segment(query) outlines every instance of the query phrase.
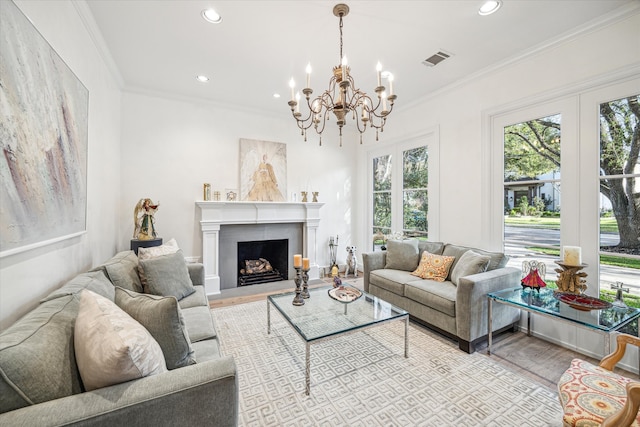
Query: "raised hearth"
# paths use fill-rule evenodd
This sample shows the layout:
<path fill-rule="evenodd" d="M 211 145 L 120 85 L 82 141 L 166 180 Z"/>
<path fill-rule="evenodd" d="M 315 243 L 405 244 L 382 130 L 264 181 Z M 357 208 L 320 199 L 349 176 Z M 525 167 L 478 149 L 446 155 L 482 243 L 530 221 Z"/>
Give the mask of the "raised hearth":
<path fill-rule="evenodd" d="M 205 270 L 205 287 L 207 295 L 219 294 L 221 287 L 220 264 L 220 240 L 221 226 L 228 225 L 240 225 L 301 223 L 303 232 L 302 247 L 302 255 L 310 259 L 311 269 L 309 273 L 309 278 L 319 278 L 319 271 L 317 260 L 317 230 L 320 220 L 319 210 L 325 203 L 262 202 L 229 202 L 199 201 L 195 203 L 200 210 L 203 251 L 203 262 Z M 223 257 L 233 256 L 235 265 L 237 265 L 234 254 L 223 253 Z"/>

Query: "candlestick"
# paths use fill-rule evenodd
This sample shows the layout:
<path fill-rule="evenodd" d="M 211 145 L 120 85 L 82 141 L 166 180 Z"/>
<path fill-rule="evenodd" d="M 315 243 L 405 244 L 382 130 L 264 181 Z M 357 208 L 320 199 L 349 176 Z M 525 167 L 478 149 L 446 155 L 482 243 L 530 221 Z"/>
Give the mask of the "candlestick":
<path fill-rule="evenodd" d="M 303 283 L 302 287 L 301 296 L 304 300 L 310 298 L 310 295 L 308 291 L 308 277 L 309 279 L 308 271 L 309 273 L 309 268 L 303 268 L 302 271 L 302 277 Z"/>
<path fill-rule="evenodd" d="M 290 82 L 289 80 L 289 85 L 291 89 L 291 101 L 295 101 L 295 82 L 293 78 L 291 78 Z"/>
<path fill-rule="evenodd" d="M 295 296 L 292 302 L 293 305 L 298 306 L 304 305 L 304 300 L 301 294 L 301 286 L 302 280 L 301 271 L 301 267 L 295 267 L 296 273 L 296 277 L 295 275 L 294 281 L 296 285 Z"/>
<path fill-rule="evenodd" d="M 378 62 L 376 67 L 377 75 L 377 86 L 380 87 L 381 85 L 381 76 L 382 66 L 380 62 Z"/>
<path fill-rule="evenodd" d="M 310 77 L 312 70 L 310 63 L 309 62 L 306 68 L 306 88 L 310 88 Z"/>
<path fill-rule="evenodd" d="M 298 268 L 302 267 L 302 255 L 300 254 L 294 254 L 294 259 L 293 264 L 294 268 Z"/>

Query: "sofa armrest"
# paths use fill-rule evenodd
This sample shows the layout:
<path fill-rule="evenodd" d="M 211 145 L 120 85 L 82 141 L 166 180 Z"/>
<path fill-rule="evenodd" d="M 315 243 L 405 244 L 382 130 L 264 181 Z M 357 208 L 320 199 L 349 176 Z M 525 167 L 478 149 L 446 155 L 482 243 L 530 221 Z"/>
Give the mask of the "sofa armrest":
<path fill-rule="evenodd" d="M 510 267 L 505 267 L 464 277 L 459 280 L 456 297 L 456 325 L 458 337 L 471 342 L 488 334 L 488 301 L 487 294 L 493 292 L 518 286 L 521 275 L 521 270 Z M 519 310 L 502 304 L 493 304 L 492 325 L 494 331 L 519 321 Z"/>
<path fill-rule="evenodd" d="M 236 426 L 238 414 L 238 382 L 235 364 L 232 357 L 221 358 L 180 368 L 156 375 L 26 407 L 5 413 L 0 415 L 0 425 L 49 426 L 69 425 L 94 426 L 106 426 L 123 425 L 156 427 L 161 425 L 182 426 L 212 425 L 219 426 Z"/>
<path fill-rule="evenodd" d="M 187 266 L 190 277 L 192 282 L 194 286 L 199 285 L 203 285 L 203 287 L 205 283 L 205 279 L 204 266 L 202 263 L 188 263 Z"/>
<path fill-rule="evenodd" d="M 386 263 L 386 251 L 381 251 L 377 252 L 362 253 L 363 265 L 363 284 L 365 292 L 369 292 L 369 273 L 375 270 L 384 268 Z"/>

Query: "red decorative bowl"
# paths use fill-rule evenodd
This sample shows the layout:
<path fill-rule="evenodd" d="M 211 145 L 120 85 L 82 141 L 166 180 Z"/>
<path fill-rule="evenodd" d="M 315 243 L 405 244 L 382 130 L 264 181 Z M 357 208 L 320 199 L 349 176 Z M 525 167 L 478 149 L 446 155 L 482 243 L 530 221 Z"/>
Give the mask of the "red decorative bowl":
<path fill-rule="evenodd" d="M 557 293 L 553 295 L 555 298 L 564 303 L 577 310 L 585 311 L 605 309 L 609 308 L 613 305 L 606 301 L 600 299 L 585 295 L 581 295 L 570 293 Z"/>

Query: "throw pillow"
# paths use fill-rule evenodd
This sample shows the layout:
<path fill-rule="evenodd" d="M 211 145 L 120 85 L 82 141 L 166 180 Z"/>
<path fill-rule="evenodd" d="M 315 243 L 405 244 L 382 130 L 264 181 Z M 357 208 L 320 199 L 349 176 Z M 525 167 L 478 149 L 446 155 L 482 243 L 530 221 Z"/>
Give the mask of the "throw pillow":
<path fill-rule="evenodd" d="M 455 257 L 437 255 L 424 251 L 420 263 L 416 270 L 411 273 L 411 274 L 425 279 L 443 282 L 447 277 L 451 266 Z"/>
<path fill-rule="evenodd" d="M 175 297 L 164 297 L 153 295 L 136 293 L 116 286 L 115 291 L 115 303 L 148 330 L 161 347 L 167 367 L 170 370 L 196 363 L 194 354 L 181 310 Z"/>
<path fill-rule="evenodd" d="M 153 247 L 145 248 L 142 247 L 138 248 L 138 259 L 148 259 L 163 255 L 172 254 L 176 252 L 180 249 L 174 237 L 166 243 L 162 245 Z"/>
<path fill-rule="evenodd" d="M 489 256 L 482 255 L 472 250 L 467 250 L 460 258 L 451 272 L 451 280 L 453 284 L 458 285 L 459 278 L 479 273 L 486 271 L 491 260 Z"/>
<path fill-rule="evenodd" d="M 143 292 L 144 289 L 146 289 L 146 278 L 143 270 L 139 262 L 141 260 L 145 260 L 165 255 L 176 253 L 179 249 L 177 241 L 173 238 L 166 243 L 162 245 L 153 247 L 145 248 L 142 247 L 138 248 L 138 274 L 140 278 L 141 286 L 140 290 L 133 289 L 138 292 Z"/>
<path fill-rule="evenodd" d="M 138 259 L 133 251 L 122 251 L 101 265 L 91 270 L 92 271 L 103 271 L 104 273 L 114 285 L 140 292 L 143 289 L 138 276 Z"/>
<path fill-rule="evenodd" d="M 145 328 L 118 307 L 111 301 L 88 290 L 83 290 L 80 295 L 80 304 L 74 330 L 74 342 L 77 364 L 85 389 L 88 391 L 151 375 L 166 372 L 164 357 L 159 345 Z"/>
<path fill-rule="evenodd" d="M 144 291 L 146 293 L 163 296 L 174 296 L 179 300 L 195 292 L 182 251 L 178 250 L 176 253 L 139 261 L 140 265 L 146 279 Z"/>
<path fill-rule="evenodd" d="M 415 270 L 419 260 L 418 240 L 412 239 L 410 240 L 389 240 L 387 243 L 386 260 L 385 269 L 391 269 L 410 271 Z"/>

